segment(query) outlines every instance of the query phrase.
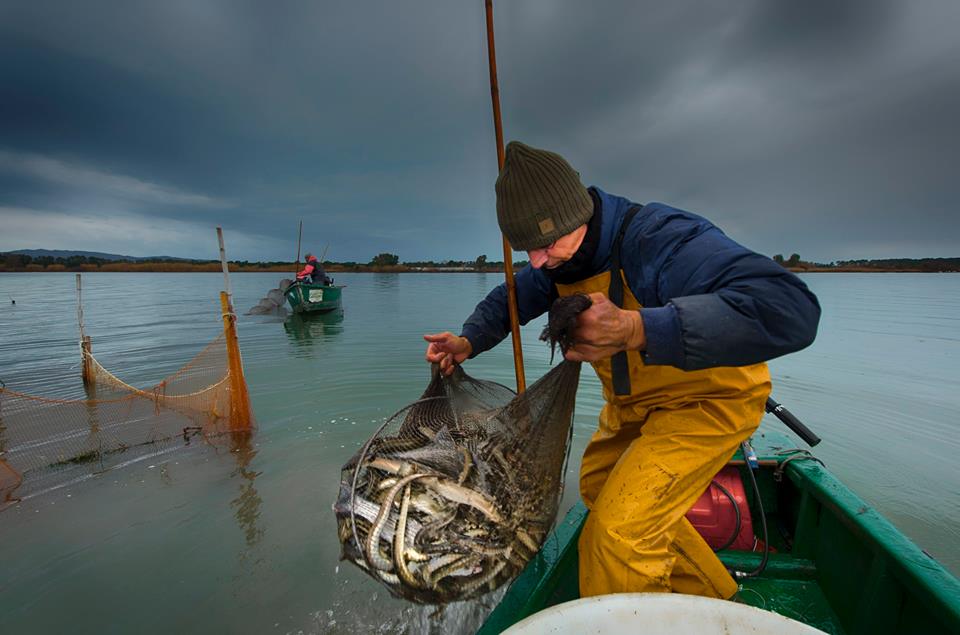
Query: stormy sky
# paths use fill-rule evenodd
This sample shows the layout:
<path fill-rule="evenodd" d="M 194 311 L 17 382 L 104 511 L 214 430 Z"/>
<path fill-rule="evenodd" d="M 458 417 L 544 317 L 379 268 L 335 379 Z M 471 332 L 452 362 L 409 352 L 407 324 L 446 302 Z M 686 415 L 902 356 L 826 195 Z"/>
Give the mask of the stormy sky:
<path fill-rule="evenodd" d="M 216 257 L 215 225 L 223 225 L 231 258 L 255 260 L 294 259 L 299 219 L 304 221 L 304 251 L 328 248 L 328 259 L 364 261 L 385 250 L 406 260 L 502 258 L 494 206 L 496 165 L 482 0 L 294 2 L 185 1 L 0 2 L 0 251 L 28 248 L 77 249 L 145 256 Z M 683 2 L 502 0 L 495 5 L 497 49 L 505 136 L 562 153 L 580 172 L 585 182 L 641 202 L 660 201 L 705 215 L 738 241 L 766 255 L 798 253 L 806 260 L 960 256 L 960 36 L 960 4 L 953 0 L 760 0 L 723 3 Z"/>

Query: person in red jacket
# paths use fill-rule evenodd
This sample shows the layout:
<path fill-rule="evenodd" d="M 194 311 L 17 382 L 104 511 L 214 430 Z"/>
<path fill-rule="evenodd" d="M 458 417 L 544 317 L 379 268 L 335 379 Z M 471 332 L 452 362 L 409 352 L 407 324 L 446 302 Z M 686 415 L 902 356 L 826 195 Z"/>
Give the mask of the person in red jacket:
<path fill-rule="evenodd" d="M 306 264 L 303 270 L 296 274 L 297 281 L 310 283 L 328 285 L 333 283 L 332 279 L 327 276 L 321 264 L 316 257 L 309 253 L 306 253 Z"/>

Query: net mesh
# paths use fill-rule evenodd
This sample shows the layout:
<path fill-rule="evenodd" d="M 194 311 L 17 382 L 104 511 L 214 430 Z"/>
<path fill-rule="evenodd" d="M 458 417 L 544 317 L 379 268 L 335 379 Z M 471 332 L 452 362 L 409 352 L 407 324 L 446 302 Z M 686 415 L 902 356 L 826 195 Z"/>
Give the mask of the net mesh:
<path fill-rule="evenodd" d="M 0 505 L 66 484 L 80 478 L 138 458 L 163 451 L 173 443 L 188 443 L 196 435 L 209 439 L 229 430 L 233 401 L 225 335 L 221 334 L 179 370 L 151 387 L 141 389 L 126 383 L 101 365 L 88 351 L 82 351 L 93 379 L 86 384 L 88 399 L 78 400 L 55 399 L 30 395 L 0 386 Z"/>
<path fill-rule="evenodd" d="M 436 372 L 422 397 L 390 418 L 342 469 L 339 499 L 335 505 L 343 558 L 353 561 L 397 595 L 416 602 L 433 604 L 468 599 L 493 590 L 517 575 L 539 549 L 557 516 L 581 364 L 563 361 L 521 395 L 499 384 L 470 377 L 459 366 L 450 377 Z"/>
<path fill-rule="evenodd" d="M 285 294 L 288 288 L 293 284 L 294 280 L 290 279 L 282 279 L 279 283 L 277 288 L 272 289 L 247 312 L 247 315 L 271 315 L 283 317 L 289 312 L 285 309 L 286 300 Z"/>

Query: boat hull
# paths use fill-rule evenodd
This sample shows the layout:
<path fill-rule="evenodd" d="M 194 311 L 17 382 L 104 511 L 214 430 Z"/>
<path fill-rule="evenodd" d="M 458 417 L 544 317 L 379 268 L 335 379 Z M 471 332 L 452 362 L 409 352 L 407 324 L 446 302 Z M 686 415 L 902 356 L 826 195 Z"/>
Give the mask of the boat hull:
<path fill-rule="evenodd" d="M 330 285 L 308 284 L 300 282 L 296 282 L 286 289 L 285 296 L 293 312 L 298 314 L 309 313 L 321 314 L 342 310 L 342 286 Z"/>
<path fill-rule="evenodd" d="M 960 581 L 845 486 L 816 460 L 791 460 L 778 471 L 795 442 L 784 435 L 766 430 L 751 441 L 761 461 L 757 481 L 769 529 L 768 540 L 774 549 L 762 574 L 744 579 L 737 600 L 772 611 L 830 633 L 883 633 L 893 635 L 912 633 L 960 633 Z M 492 635 L 543 609 L 579 598 L 577 541 L 588 512 L 580 502 L 559 523 L 537 555 L 514 582 L 477 633 Z M 743 571 L 753 571 L 761 561 L 762 553 L 728 550 L 717 553 L 727 567 Z M 760 519 L 754 493 L 747 489 L 753 519 Z M 739 452 L 730 463 L 746 471 Z"/>

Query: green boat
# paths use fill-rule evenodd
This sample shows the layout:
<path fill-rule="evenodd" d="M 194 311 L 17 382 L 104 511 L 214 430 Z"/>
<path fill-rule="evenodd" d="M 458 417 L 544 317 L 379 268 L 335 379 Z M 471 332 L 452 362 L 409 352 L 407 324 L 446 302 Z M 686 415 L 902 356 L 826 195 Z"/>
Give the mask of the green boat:
<path fill-rule="evenodd" d="M 761 574 L 742 579 L 737 600 L 800 621 L 830 634 L 855 634 L 960 633 L 960 581 L 835 478 L 828 470 L 805 452 L 792 450 L 796 444 L 783 434 L 763 430 L 750 440 L 759 460 L 757 483 L 768 529 L 769 557 Z M 588 511 L 578 502 L 550 535 L 541 550 L 514 582 L 477 633 L 492 635 L 545 608 L 579 598 L 577 541 Z M 726 550 L 717 553 L 729 569 L 754 572 L 763 560 L 762 553 Z M 756 531 L 761 512 L 751 486 L 745 488 Z M 740 451 L 730 463 L 738 467 L 747 484 L 747 468 Z"/>
<path fill-rule="evenodd" d="M 293 312 L 298 314 L 305 313 L 328 313 L 334 311 L 342 310 L 342 291 L 343 285 L 332 285 L 312 284 L 296 281 L 286 289 L 285 296 Z"/>

